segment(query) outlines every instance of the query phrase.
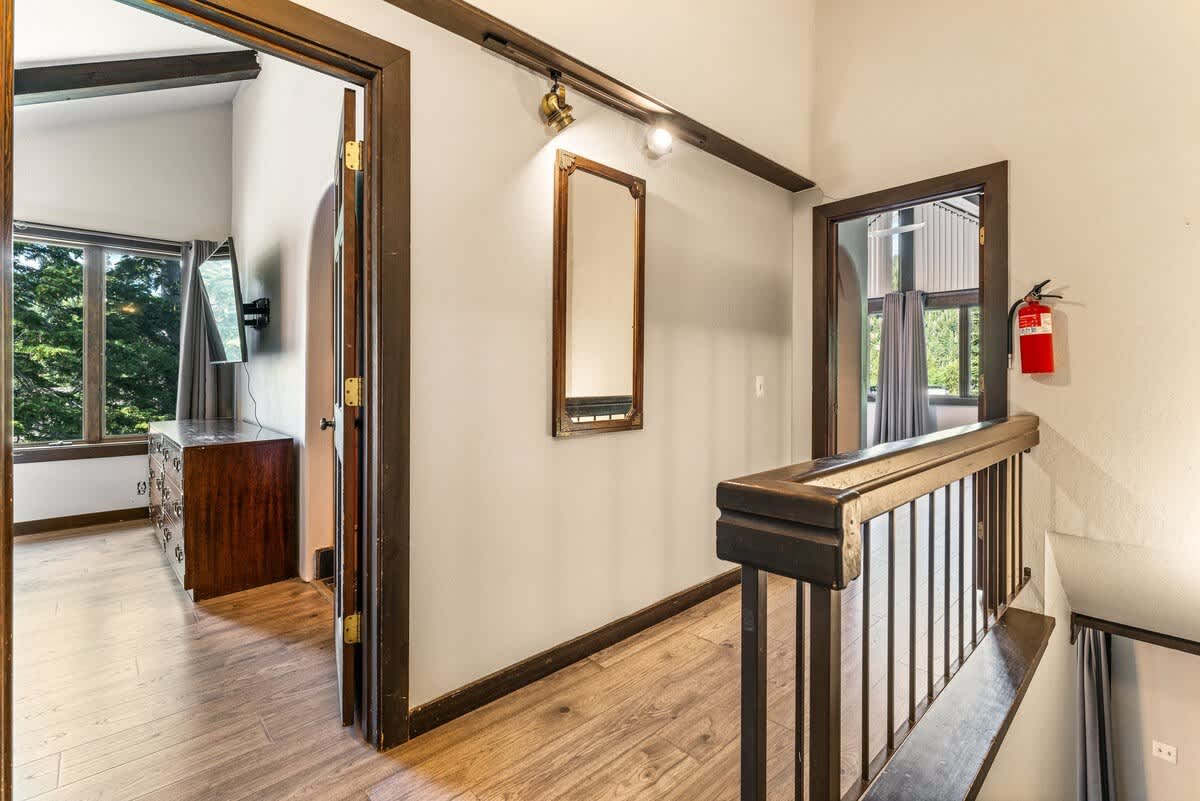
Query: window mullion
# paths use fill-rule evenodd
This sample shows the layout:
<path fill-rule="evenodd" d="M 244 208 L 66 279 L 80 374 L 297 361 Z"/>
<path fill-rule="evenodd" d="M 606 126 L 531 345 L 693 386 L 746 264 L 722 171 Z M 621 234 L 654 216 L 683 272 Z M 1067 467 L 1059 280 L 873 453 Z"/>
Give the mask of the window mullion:
<path fill-rule="evenodd" d="M 959 395 L 964 398 L 970 397 L 971 333 L 970 325 L 971 323 L 970 306 L 959 306 Z"/>
<path fill-rule="evenodd" d="M 92 444 L 102 441 L 104 432 L 104 399 L 105 379 L 104 375 L 105 297 L 105 261 L 103 247 L 89 246 L 84 248 L 84 293 L 83 406 L 83 440 Z"/>

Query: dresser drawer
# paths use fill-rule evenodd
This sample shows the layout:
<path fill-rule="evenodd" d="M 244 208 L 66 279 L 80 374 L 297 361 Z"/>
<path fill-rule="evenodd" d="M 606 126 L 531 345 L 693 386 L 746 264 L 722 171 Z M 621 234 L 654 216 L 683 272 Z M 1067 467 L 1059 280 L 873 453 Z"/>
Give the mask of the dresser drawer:
<path fill-rule="evenodd" d="M 169 440 L 164 439 L 161 451 L 164 473 L 169 476 L 175 479 L 177 483 L 182 484 L 183 466 L 183 451 L 176 444 Z"/>

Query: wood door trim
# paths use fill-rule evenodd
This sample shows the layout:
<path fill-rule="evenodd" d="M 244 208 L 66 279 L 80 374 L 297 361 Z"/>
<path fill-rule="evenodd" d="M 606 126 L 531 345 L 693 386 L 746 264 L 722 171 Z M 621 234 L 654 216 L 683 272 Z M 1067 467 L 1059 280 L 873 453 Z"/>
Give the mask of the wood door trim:
<path fill-rule="evenodd" d="M 847 220 L 976 191 L 984 193 L 980 222 L 985 233 L 980 269 L 980 294 L 982 311 L 980 420 L 1001 418 L 1008 414 L 1006 337 L 1008 285 L 1008 162 L 1002 161 L 818 206 L 813 211 L 813 323 L 812 458 L 836 454 L 837 350 L 837 224 Z"/>
<path fill-rule="evenodd" d="M 363 341 L 366 347 L 365 472 L 363 531 L 368 557 L 363 566 L 364 595 L 363 652 L 370 678 L 364 718 L 367 739 L 380 749 L 394 745 L 408 738 L 409 439 L 410 287 L 410 51 L 287 0 L 119 0 L 124 3 L 191 26 L 363 87 L 365 100 L 364 287 Z M 13 36 L 14 0 L 0 0 L 0 397 L 0 619 L 0 661 L 3 665 L 0 725 L 0 801 L 11 801 L 12 707 L 12 383 L 11 303 L 12 295 L 11 233 L 12 229 Z"/>
<path fill-rule="evenodd" d="M 634 635 L 739 584 L 741 568 L 734 568 L 566 642 L 557 645 L 414 708 L 412 712 L 411 735 L 415 737 L 451 721 Z"/>

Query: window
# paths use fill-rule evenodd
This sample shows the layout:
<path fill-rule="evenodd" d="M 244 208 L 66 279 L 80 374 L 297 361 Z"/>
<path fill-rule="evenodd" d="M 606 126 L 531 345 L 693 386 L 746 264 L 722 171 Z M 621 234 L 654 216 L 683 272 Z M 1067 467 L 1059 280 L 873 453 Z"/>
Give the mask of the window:
<path fill-rule="evenodd" d="M 14 438 L 17 445 L 66 445 L 135 437 L 147 431 L 150 422 L 174 418 L 179 349 L 181 270 L 178 244 L 18 223 L 14 248 Z"/>
<path fill-rule="evenodd" d="M 976 303 L 945 303 L 936 295 L 930 295 L 931 306 L 924 311 L 928 386 L 931 402 L 978 399 L 980 383 L 979 352 L 980 330 L 980 306 Z M 882 326 L 882 313 L 873 311 L 868 314 L 868 384 L 872 398 L 878 387 L 880 350 Z"/>

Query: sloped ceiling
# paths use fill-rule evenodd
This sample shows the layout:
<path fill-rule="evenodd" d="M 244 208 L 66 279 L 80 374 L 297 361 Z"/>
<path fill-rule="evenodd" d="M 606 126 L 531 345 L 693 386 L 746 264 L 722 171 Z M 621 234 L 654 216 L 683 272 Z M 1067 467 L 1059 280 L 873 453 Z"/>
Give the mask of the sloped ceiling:
<path fill-rule="evenodd" d="M 16 0 L 15 41 L 15 68 L 244 49 L 239 45 L 112 0 Z M 231 102 L 240 83 L 229 83 L 91 99 L 17 108 L 18 118 L 53 124 L 65 124 L 82 119 L 149 114 L 215 105 Z"/>

